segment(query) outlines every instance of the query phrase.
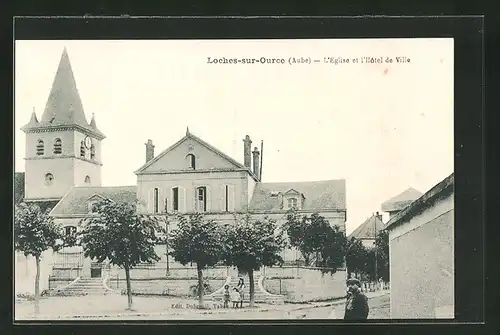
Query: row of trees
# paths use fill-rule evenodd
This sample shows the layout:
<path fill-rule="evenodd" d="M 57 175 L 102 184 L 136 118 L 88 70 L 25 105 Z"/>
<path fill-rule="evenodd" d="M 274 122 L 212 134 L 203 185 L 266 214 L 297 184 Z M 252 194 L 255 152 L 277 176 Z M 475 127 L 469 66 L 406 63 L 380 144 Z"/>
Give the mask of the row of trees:
<path fill-rule="evenodd" d="M 167 243 L 170 255 L 183 265 L 191 263 L 196 264 L 198 279 L 198 291 L 199 305 L 203 306 L 204 287 L 203 282 L 203 270 L 221 263 L 230 266 L 236 266 L 240 272 L 248 274 L 250 282 L 250 304 L 253 305 L 255 288 L 253 272 L 263 267 L 283 264 L 281 252 L 287 245 L 283 231 L 278 228 L 276 221 L 266 218 L 259 220 L 251 220 L 249 215 L 230 224 L 219 224 L 212 220 L 207 220 L 200 214 L 185 216 L 176 216 L 177 228 L 166 235 L 167 218 L 138 214 L 134 205 L 103 200 L 94 205 L 93 211 L 95 215 L 81 220 L 81 230 L 73 235 L 65 236 L 61 225 L 56 225 L 47 212 L 42 212 L 38 206 L 23 203 L 16 206 L 15 221 L 15 249 L 35 257 L 37 266 L 35 285 L 35 312 L 39 313 L 39 281 L 40 271 L 39 266 L 43 252 L 50 249 L 57 251 L 63 247 L 82 246 L 85 256 L 101 262 L 106 261 L 125 270 L 128 301 L 128 309 L 133 309 L 130 270 L 140 263 L 153 263 L 160 259 L 155 250 L 156 245 Z"/>
<path fill-rule="evenodd" d="M 100 262 L 107 261 L 125 270 L 129 310 L 133 308 L 130 269 L 141 263 L 153 263 L 160 259 L 155 250 L 155 245 L 167 244 L 170 255 L 183 265 L 196 264 L 198 281 L 198 297 L 200 306 L 203 306 L 204 287 L 203 282 L 203 270 L 219 264 L 238 267 L 239 272 L 249 275 L 250 305 L 253 306 L 255 287 L 253 273 L 263 266 L 283 265 L 281 253 L 286 247 L 295 247 L 300 251 L 306 264 L 321 268 L 323 273 L 333 274 L 347 262 L 348 269 L 359 274 L 368 271 L 368 259 L 370 252 L 363 248 L 359 241 L 352 240 L 348 241 L 343 231 L 318 214 L 302 215 L 292 208 L 286 215 L 286 224 L 279 228 L 276 221 L 268 218 L 252 220 L 249 215 L 235 219 L 234 223 L 222 224 L 206 219 L 200 214 L 185 216 L 176 216 L 177 228 L 167 234 L 168 217 L 138 214 L 134 205 L 104 200 L 93 205 L 93 216 L 82 219 L 80 231 L 74 235 L 64 236 L 62 228 L 54 223 L 53 219 L 35 205 L 20 204 L 16 207 L 15 222 L 15 248 L 36 258 L 37 272 L 35 283 L 35 311 L 38 312 L 39 290 L 39 266 L 42 253 L 50 248 L 56 251 L 63 247 L 79 245 L 84 249 L 84 255 Z M 379 252 L 381 268 L 385 261 L 383 254 Z M 386 241 L 381 237 L 378 246 Z"/>

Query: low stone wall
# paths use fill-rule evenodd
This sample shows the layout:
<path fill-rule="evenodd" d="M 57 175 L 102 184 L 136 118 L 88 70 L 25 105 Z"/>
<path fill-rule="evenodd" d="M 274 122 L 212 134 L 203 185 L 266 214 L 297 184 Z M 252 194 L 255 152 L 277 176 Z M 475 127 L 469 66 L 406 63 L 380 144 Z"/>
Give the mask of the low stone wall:
<path fill-rule="evenodd" d="M 134 279 L 148 279 L 163 278 L 167 277 L 167 269 L 162 263 L 160 267 L 157 263 L 150 265 L 144 265 L 138 266 L 130 270 L 130 276 Z M 197 271 L 195 267 L 183 266 L 178 266 L 174 267 L 169 267 L 168 278 L 186 279 L 197 278 Z M 204 278 L 212 279 L 225 279 L 228 275 L 229 270 L 225 267 L 216 267 L 216 268 L 203 269 L 203 274 Z M 108 272 L 110 277 L 116 277 L 125 278 L 125 271 L 122 269 L 114 266 Z"/>
<path fill-rule="evenodd" d="M 197 279 L 175 278 L 150 278 L 140 279 L 131 277 L 131 289 L 134 294 L 149 295 L 164 295 L 185 297 L 190 295 L 190 287 L 198 284 Z M 124 277 L 111 277 L 107 283 L 108 287 L 114 290 L 121 291 L 126 290 L 126 281 Z M 225 278 L 223 279 L 210 279 L 206 280 L 214 291 L 222 287 L 225 282 Z"/>
<path fill-rule="evenodd" d="M 314 301 L 340 298 L 345 296 L 346 292 L 346 274 L 345 270 L 341 269 L 334 274 L 323 274 L 320 269 L 316 268 L 298 267 L 278 267 L 274 268 L 265 268 L 264 272 L 265 278 L 263 283 L 264 289 L 270 293 L 284 295 L 286 302 L 299 302 Z"/>

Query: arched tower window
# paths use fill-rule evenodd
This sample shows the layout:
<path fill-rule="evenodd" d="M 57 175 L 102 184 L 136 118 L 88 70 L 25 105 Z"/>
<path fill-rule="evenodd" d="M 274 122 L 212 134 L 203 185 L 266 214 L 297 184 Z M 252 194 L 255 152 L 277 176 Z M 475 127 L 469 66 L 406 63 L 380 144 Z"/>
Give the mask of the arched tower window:
<path fill-rule="evenodd" d="M 80 152 L 80 156 L 81 158 L 85 158 L 86 152 L 84 141 L 81 141 Z"/>
<path fill-rule="evenodd" d="M 187 168 L 188 167 L 190 169 L 196 169 L 196 157 L 192 154 L 188 154 L 186 157 Z"/>
<path fill-rule="evenodd" d="M 90 151 L 91 159 L 95 159 L 95 146 L 92 144 L 90 148 Z"/>
<path fill-rule="evenodd" d="M 62 142 L 60 138 L 56 138 L 54 142 L 54 146 L 53 151 L 54 154 L 62 154 Z"/>
<path fill-rule="evenodd" d="M 40 155 L 44 155 L 44 144 L 43 140 L 38 140 L 36 148 L 36 154 L 40 156 Z"/>
<path fill-rule="evenodd" d="M 91 178 L 87 175 L 85 178 L 85 183 L 86 185 L 90 185 L 91 183 Z"/>

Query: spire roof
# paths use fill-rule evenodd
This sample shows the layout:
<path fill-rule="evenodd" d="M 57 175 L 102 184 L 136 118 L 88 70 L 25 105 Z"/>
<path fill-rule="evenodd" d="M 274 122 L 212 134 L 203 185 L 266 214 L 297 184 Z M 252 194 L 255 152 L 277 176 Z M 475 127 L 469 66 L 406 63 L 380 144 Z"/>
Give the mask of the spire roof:
<path fill-rule="evenodd" d="M 79 126 L 96 132 L 103 137 L 105 136 L 96 129 L 94 119 L 94 127 L 88 124 L 84 111 L 83 106 L 76 84 L 68 53 L 66 48 L 64 48 L 60 60 L 57 71 L 54 78 L 49 96 L 47 100 L 45 108 L 40 121 L 36 126 L 41 127 L 50 126 Z M 35 125 L 31 122 L 22 129 L 30 128 Z"/>
<path fill-rule="evenodd" d="M 69 57 L 66 47 L 64 48 L 55 77 L 52 86 L 41 120 L 41 123 L 56 125 L 79 125 L 85 127 L 89 126 L 86 120 L 81 100 L 78 92 Z"/>

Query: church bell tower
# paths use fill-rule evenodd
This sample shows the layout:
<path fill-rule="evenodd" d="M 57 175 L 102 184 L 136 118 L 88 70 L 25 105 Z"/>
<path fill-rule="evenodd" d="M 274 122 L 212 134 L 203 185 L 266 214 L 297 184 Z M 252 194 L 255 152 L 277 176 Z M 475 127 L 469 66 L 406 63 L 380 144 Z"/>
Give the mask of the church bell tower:
<path fill-rule="evenodd" d="M 59 64 L 44 111 L 39 122 L 34 110 L 28 124 L 21 128 L 26 134 L 25 169 L 25 200 L 32 201 L 60 200 L 73 186 L 101 186 L 101 141 L 106 137 L 97 127 L 93 113 L 90 123 L 87 121 L 78 91 L 66 47 L 62 54 Z"/>

